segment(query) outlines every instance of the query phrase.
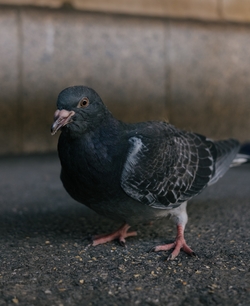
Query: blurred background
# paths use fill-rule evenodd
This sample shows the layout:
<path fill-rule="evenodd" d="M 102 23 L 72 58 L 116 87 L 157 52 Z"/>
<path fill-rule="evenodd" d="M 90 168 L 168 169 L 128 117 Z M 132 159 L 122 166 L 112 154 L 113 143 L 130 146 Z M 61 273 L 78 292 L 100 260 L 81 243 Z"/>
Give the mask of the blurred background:
<path fill-rule="evenodd" d="M 116 117 L 128 122 L 147 120 L 167 120 L 178 127 L 197 132 L 213 138 L 235 137 L 244 142 L 250 139 L 250 1 L 245 0 L 73 0 L 0 0 L 0 155 L 56 151 L 57 137 L 50 136 L 50 131 L 58 93 L 67 86 L 84 84 L 95 89 Z"/>

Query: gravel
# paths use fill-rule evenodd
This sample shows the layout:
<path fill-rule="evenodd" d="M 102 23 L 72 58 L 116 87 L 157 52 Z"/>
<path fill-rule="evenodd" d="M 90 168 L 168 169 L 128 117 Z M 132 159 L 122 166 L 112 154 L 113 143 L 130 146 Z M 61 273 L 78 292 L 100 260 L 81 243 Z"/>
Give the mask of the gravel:
<path fill-rule="evenodd" d="M 115 229 L 120 225 L 95 214 L 70 198 L 64 190 L 59 179 L 60 167 L 57 156 L 53 154 L 41 155 L 5 157 L 0 158 L 1 179 L 0 210 L 0 305 L 56 305 L 60 306 L 73 305 L 236 305 L 250 305 L 250 202 L 250 164 L 230 170 L 216 185 L 212 186 L 190 202 L 188 206 L 189 220 L 186 230 L 186 240 L 198 255 L 194 259 L 182 252 L 173 262 L 166 261 L 167 253 L 151 253 L 147 252 L 155 245 L 166 242 L 171 242 L 175 236 L 175 229 L 170 219 L 161 220 L 150 224 L 139 224 L 137 228 L 138 236 L 129 238 L 125 248 L 120 246 L 116 241 L 108 244 L 91 247 L 89 237 L 93 234 L 107 233 Z"/>

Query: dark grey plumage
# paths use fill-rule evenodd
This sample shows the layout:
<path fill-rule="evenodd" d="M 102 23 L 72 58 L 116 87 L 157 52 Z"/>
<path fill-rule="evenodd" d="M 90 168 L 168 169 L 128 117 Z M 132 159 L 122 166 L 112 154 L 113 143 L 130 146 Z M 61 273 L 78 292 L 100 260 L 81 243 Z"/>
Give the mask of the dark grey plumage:
<path fill-rule="evenodd" d="M 61 129 L 58 147 L 62 168 L 61 177 L 64 187 L 74 199 L 88 206 L 98 213 L 130 225 L 145 221 L 150 221 L 171 214 L 177 225 L 179 238 L 170 246 L 175 249 L 169 259 L 174 259 L 178 255 L 180 247 L 192 256 L 193 252 L 186 244 L 184 238 L 184 230 L 187 219 L 185 206 L 187 201 L 198 194 L 206 187 L 217 181 L 229 168 L 239 149 L 238 141 L 231 139 L 219 141 L 212 141 L 198 134 L 182 131 L 165 122 L 148 122 L 129 124 L 116 120 L 108 110 L 96 92 L 88 87 L 80 86 L 74 86 L 64 90 L 59 94 L 57 104 L 58 109 L 55 115 L 55 121 L 52 127 L 52 135 Z M 120 229 L 112 238 L 117 238 L 124 243 L 126 237 L 136 233 L 127 232 L 128 226 Z M 167 245 L 154 248 L 154 250 L 166 250 L 171 247 Z M 94 241 L 94 244 L 103 243 L 112 239 L 107 235 L 107 240 Z"/>

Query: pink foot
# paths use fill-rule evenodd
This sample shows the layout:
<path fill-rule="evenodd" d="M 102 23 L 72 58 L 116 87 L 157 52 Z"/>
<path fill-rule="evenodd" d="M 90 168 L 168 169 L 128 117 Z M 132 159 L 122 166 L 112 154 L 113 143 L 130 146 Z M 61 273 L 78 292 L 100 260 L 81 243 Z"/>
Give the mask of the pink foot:
<path fill-rule="evenodd" d="M 123 246 L 125 246 L 125 238 L 133 236 L 136 236 L 137 234 L 135 231 L 131 232 L 127 232 L 130 227 L 129 225 L 125 223 L 125 224 L 121 226 L 118 230 L 110 234 L 105 235 L 99 235 L 94 237 L 92 245 L 94 246 L 112 241 L 116 239 L 118 239 L 120 244 Z"/>
<path fill-rule="evenodd" d="M 162 251 L 167 251 L 171 249 L 174 249 L 167 259 L 168 260 L 174 260 L 179 254 L 181 249 L 189 255 L 192 256 L 196 256 L 196 255 L 191 248 L 187 245 L 185 240 L 184 237 L 184 231 L 182 226 L 181 225 L 177 225 L 177 236 L 175 242 L 170 244 L 160 245 L 155 247 L 150 250 L 155 252 Z"/>

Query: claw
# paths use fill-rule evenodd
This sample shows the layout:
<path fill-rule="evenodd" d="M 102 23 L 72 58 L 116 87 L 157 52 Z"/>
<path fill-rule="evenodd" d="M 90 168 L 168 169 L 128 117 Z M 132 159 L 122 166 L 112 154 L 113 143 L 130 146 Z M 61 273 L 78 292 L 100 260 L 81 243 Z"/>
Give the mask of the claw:
<path fill-rule="evenodd" d="M 149 249 L 148 252 L 148 253 L 155 252 L 156 247 L 153 247 Z"/>
<path fill-rule="evenodd" d="M 119 244 L 123 247 L 126 247 L 125 241 L 121 240 L 119 240 Z"/>
<path fill-rule="evenodd" d="M 92 238 L 91 234 L 88 234 L 82 238 L 82 241 L 88 240 L 91 241 L 92 239 Z"/>
<path fill-rule="evenodd" d="M 166 261 L 170 261 L 175 259 L 176 258 L 172 256 L 172 252 L 167 258 Z"/>

